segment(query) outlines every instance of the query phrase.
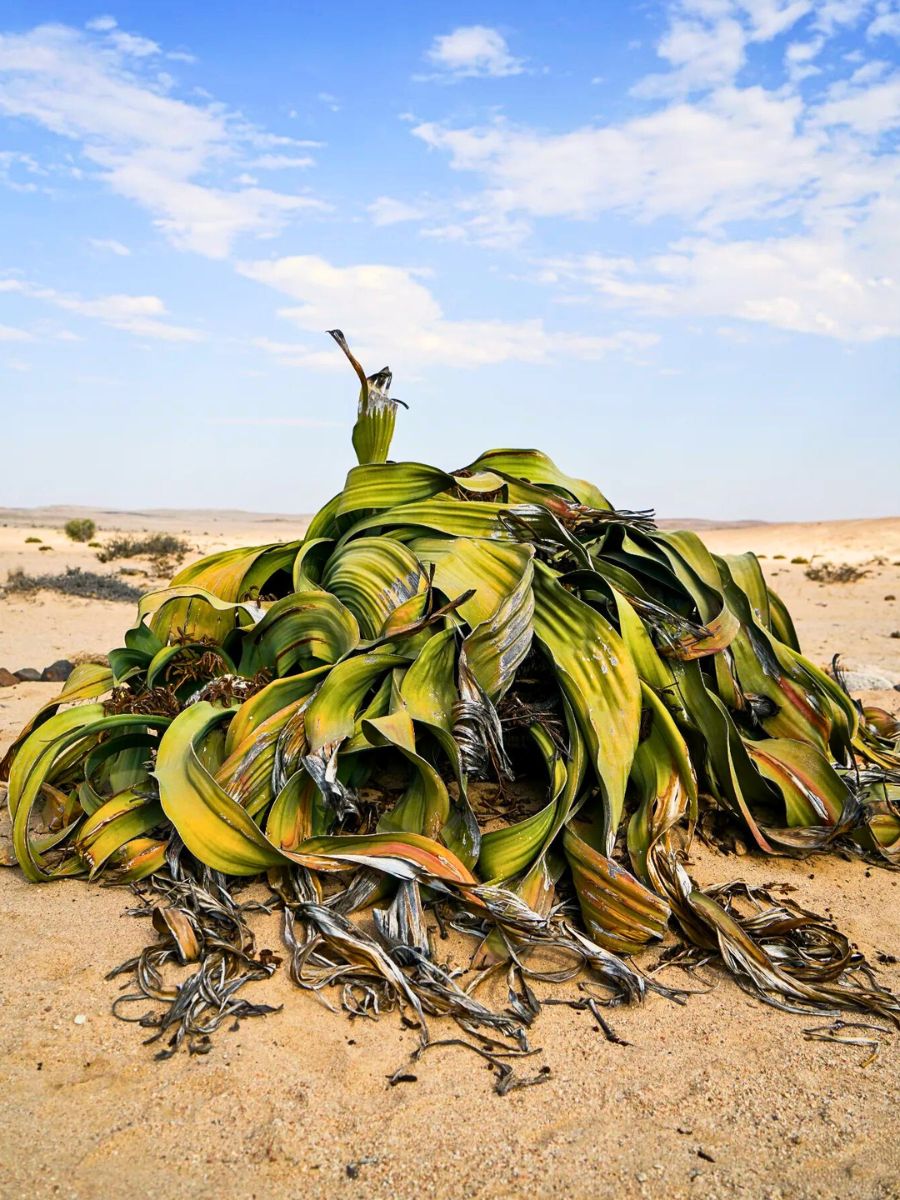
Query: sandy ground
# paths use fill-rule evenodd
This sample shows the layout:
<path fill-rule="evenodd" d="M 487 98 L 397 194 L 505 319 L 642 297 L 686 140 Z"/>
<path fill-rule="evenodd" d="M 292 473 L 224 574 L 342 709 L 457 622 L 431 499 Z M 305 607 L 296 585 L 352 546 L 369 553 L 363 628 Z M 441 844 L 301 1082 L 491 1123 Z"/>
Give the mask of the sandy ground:
<path fill-rule="evenodd" d="M 416 1045 L 395 1019 L 351 1023 L 293 989 L 282 972 L 252 989 L 252 998 L 285 1005 L 283 1013 L 220 1034 L 210 1056 L 155 1063 L 137 1028 L 115 1021 L 108 1011 L 117 987 L 103 973 L 145 944 L 146 923 L 124 917 L 128 893 L 71 882 L 35 888 L 10 869 L 0 873 L 0 1044 L 5 1080 L 0 1099 L 0 1196 L 101 1198 L 122 1193 L 159 1198 L 436 1197 L 631 1197 L 782 1200 L 845 1197 L 884 1200 L 900 1198 L 899 1073 L 896 1043 L 864 1067 L 865 1049 L 806 1041 L 801 1031 L 817 1022 L 765 1008 L 715 972 L 704 977 L 716 985 L 681 1008 L 654 996 L 640 1009 L 615 1010 L 609 1018 L 628 1046 L 607 1043 L 588 1014 L 545 1008 L 532 1038 L 552 1072 L 547 1083 L 498 1098 L 489 1075 L 461 1049 L 436 1049 L 413 1068 L 418 1081 L 389 1088 L 386 1080 Z M 762 525 L 703 530 L 707 542 L 721 552 L 754 549 L 794 615 L 804 648 L 818 662 L 841 649 L 850 665 L 876 667 L 900 677 L 900 602 L 885 597 L 900 596 L 900 519 L 805 525 Z M 802 862 L 716 855 L 697 847 L 692 871 L 703 884 L 732 878 L 793 883 L 798 900 L 833 916 L 867 955 L 900 954 L 900 875 L 822 856 Z M 109 649 L 132 621 L 132 605 L 73 600 L 42 593 L 34 599 L 0 598 L 0 665 L 12 670 Z M 69 544 L 58 530 L 67 512 L 0 510 L 0 584 L 16 566 L 39 573 L 74 565 L 97 570 L 94 550 Z M 114 528 L 183 530 L 198 549 L 294 536 L 303 520 L 244 514 L 101 514 L 99 538 Z M 56 686 L 24 684 L 0 691 L 0 747 Z M 852 585 L 815 585 L 790 557 L 868 564 L 869 574 Z M 260 922 L 260 945 L 279 946 L 275 918 Z M 863 698 L 900 711 L 900 692 L 885 690 Z M 900 966 L 884 967 L 883 981 L 900 989 Z M 24 537 L 39 536 L 54 549 L 42 552 Z M 142 587 L 155 583 L 150 572 L 129 580 Z"/>

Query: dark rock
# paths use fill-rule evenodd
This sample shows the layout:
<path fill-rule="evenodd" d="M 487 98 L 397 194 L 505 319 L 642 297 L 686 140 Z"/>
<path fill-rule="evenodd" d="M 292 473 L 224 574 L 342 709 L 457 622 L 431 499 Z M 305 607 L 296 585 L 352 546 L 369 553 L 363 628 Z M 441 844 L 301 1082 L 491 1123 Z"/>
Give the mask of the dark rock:
<path fill-rule="evenodd" d="M 25 667 L 13 672 L 18 680 L 24 682 L 32 682 L 41 681 L 41 672 L 34 668 Z"/>
<path fill-rule="evenodd" d="M 44 669 L 40 677 L 41 681 L 50 682 L 63 682 L 67 680 L 74 669 L 74 664 L 67 660 L 58 660 Z"/>
<path fill-rule="evenodd" d="M 4 668 L 0 668 L 0 687 L 12 687 L 17 685 L 21 681 L 12 673 Z"/>

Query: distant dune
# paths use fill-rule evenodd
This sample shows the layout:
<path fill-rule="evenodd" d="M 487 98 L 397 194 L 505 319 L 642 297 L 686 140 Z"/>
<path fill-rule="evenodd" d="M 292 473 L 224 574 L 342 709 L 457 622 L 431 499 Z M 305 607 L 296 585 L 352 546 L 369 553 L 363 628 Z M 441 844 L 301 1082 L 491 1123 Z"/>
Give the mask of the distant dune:
<path fill-rule="evenodd" d="M 285 536 L 292 536 L 309 522 L 311 514 L 283 514 L 261 513 L 237 509 L 181 509 L 157 508 L 141 510 L 127 510 L 90 506 L 53 505 L 28 508 L 0 508 L 0 524 L 12 527 L 29 527 L 62 528 L 71 518 L 91 518 L 101 531 L 163 531 L 195 535 L 199 532 L 242 529 L 285 526 Z"/>
<path fill-rule="evenodd" d="M 285 536 L 293 536 L 309 522 L 311 515 L 261 512 L 239 509 L 152 508 L 137 510 L 71 505 L 51 505 L 26 508 L 0 507 L 0 524 L 12 527 L 61 527 L 71 518 L 92 518 L 100 530 L 136 531 L 141 530 L 157 530 L 195 535 L 199 532 L 259 528 L 276 534 L 279 526 L 285 527 Z M 737 529 L 770 525 L 774 523 L 754 518 L 718 520 L 700 517 L 660 517 L 656 519 L 660 528 L 696 530 Z M 844 522 L 829 521 L 830 526 Z"/>

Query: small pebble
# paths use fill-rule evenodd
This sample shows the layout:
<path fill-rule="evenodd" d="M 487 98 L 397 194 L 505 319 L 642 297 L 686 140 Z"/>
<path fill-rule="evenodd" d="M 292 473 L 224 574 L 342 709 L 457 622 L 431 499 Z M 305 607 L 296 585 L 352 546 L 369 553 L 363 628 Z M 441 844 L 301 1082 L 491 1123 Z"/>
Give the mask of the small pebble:
<path fill-rule="evenodd" d="M 74 1017 L 74 1024 L 79 1026 L 85 1024 L 87 1019 L 85 1014 L 79 1014 Z"/>

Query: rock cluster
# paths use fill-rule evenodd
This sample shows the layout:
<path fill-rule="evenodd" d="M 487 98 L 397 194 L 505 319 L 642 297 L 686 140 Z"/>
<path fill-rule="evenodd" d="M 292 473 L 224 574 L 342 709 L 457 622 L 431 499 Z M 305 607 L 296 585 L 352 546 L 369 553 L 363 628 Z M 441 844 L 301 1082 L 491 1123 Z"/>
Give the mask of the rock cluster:
<path fill-rule="evenodd" d="M 66 681 L 74 668 L 74 664 L 68 660 L 62 659 L 54 662 L 42 670 L 29 667 L 25 667 L 15 671 L 10 671 L 5 668 L 0 668 L 0 687 L 10 687 L 15 686 L 22 682 L 62 682 Z"/>

